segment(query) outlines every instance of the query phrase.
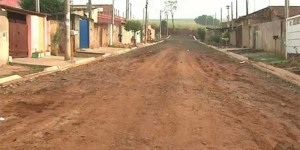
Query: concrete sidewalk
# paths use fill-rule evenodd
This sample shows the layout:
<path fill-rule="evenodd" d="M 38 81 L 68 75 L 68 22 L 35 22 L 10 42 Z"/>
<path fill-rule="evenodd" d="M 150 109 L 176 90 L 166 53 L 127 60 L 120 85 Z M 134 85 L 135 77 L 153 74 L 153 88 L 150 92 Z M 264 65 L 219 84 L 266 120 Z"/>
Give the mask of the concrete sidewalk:
<path fill-rule="evenodd" d="M 231 52 L 225 49 L 221 49 L 212 45 L 207 44 L 202 42 L 199 40 L 194 36 L 195 41 L 196 41 L 201 44 L 205 45 L 216 50 L 224 53 L 232 57 L 241 61 L 243 61 L 262 71 L 270 73 L 286 81 L 294 84 L 300 87 L 300 76 L 296 74 L 283 69 L 272 66 L 273 65 L 266 64 L 262 62 L 258 62 L 249 60 L 247 57 Z"/>
<path fill-rule="evenodd" d="M 75 52 L 81 53 L 96 54 L 110 55 L 117 54 L 118 51 L 121 51 L 127 49 L 125 48 L 120 48 L 104 47 L 99 47 L 101 48 L 89 49 L 84 49 L 78 50 Z"/>
<path fill-rule="evenodd" d="M 66 62 L 64 61 L 64 57 L 60 56 L 48 56 L 40 59 L 32 58 L 18 58 L 13 60 L 13 63 L 16 63 L 28 65 L 32 65 L 47 66 L 44 71 L 28 75 L 25 76 L 20 78 L 21 77 L 12 76 L 8 78 L 3 78 L 3 79 L 0 84 L 0 85 L 5 86 L 6 86 L 13 83 L 25 81 L 29 80 L 33 80 L 35 78 L 49 74 L 60 71 L 62 71 L 82 65 L 90 63 L 96 61 L 104 59 L 107 57 L 110 57 L 122 54 L 141 48 L 147 47 L 158 44 L 164 42 L 164 40 L 158 42 L 140 45 L 131 49 L 124 49 L 126 48 L 119 49 L 113 48 L 107 49 L 101 48 L 97 50 L 89 49 L 86 51 L 96 51 L 95 55 L 96 54 L 103 52 L 107 53 L 102 57 L 94 58 L 96 57 L 84 58 L 80 58 L 76 57 L 73 61 Z"/>
<path fill-rule="evenodd" d="M 106 47 L 102 47 L 91 49 L 83 49 L 75 51 L 78 53 L 91 54 L 102 54 L 105 58 L 106 56 L 110 56 L 126 53 L 132 50 L 139 48 L 141 48 L 153 45 L 153 44 L 157 44 L 155 43 L 149 43 L 145 44 L 141 43 L 136 46 L 138 47 L 126 48 L 120 48 Z M 159 43 L 161 42 L 156 42 Z"/>
<path fill-rule="evenodd" d="M 94 58 L 81 58 L 73 57 L 73 60 L 69 61 L 64 61 L 64 57 L 62 56 L 47 56 L 43 58 L 16 58 L 11 62 L 18 64 L 29 65 L 33 65 L 44 66 L 51 67 L 55 66 L 60 67 L 65 67 L 74 64 L 80 63 L 86 61 L 90 61 L 92 59 L 96 59 Z"/>

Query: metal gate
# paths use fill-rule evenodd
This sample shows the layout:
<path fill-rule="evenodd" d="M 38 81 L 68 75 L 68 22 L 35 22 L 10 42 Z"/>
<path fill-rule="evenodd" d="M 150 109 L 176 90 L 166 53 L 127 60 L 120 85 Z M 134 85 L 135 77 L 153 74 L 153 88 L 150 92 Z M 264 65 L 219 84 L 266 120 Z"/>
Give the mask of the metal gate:
<path fill-rule="evenodd" d="M 89 48 L 89 24 L 88 20 L 82 19 L 80 19 L 80 48 Z"/>
<path fill-rule="evenodd" d="M 9 47 L 10 51 L 9 52 L 11 57 L 17 58 L 28 57 L 28 28 L 26 24 L 25 23 L 13 22 L 9 22 Z"/>
<path fill-rule="evenodd" d="M 238 47 L 242 47 L 242 43 L 243 35 L 242 30 L 242 26 L 238 26 L 236 30 L 236 46 Z"/>

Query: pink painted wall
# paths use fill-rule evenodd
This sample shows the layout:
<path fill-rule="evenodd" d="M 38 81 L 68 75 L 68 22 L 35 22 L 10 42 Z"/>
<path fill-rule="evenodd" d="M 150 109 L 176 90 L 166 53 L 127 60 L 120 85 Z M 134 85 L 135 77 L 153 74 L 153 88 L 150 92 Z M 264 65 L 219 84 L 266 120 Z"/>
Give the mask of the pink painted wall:
<path fill-rule="evenodd" d="M 20 8 L 19 3 L 20 0 L 0 0 L 0 4 L 6 5 L 18 8 Z"/>

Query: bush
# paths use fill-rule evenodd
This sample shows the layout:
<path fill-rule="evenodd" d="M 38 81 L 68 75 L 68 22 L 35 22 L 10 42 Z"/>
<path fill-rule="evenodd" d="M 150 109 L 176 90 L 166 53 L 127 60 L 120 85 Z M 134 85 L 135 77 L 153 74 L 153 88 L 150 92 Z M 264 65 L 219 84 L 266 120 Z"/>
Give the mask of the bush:
<path fill-rule="evenodd" d="M 226 31 L 222 34 L 222 38 L 229 38 L 230 36 L 229 32 L 227 31 Z"/>
<path fill-rule="evenodd" d="M 60 28 L 58 28 L 56 32 L 56 33 L 51 35 L 51 54 L 55 56 L 58 56 L 59 54 L 59 46 L 62 42 L 63 38 L 62 34 L 60 30 Z"/>
<path fill-rule="evenodd" d="M 220 43 L 221 41 L 221 35 L 217 34 L 212 36 L 211 37 L 209 41 L 213 43 Z"/>
<path fill-rule="evenodd" d="M 201 41 L 203 42 L 205 39 L 206 32 L 205 29 L 201 28 L 198 28 L 198 32 L 197 30 L 198 36 L 199 36 Z"/>

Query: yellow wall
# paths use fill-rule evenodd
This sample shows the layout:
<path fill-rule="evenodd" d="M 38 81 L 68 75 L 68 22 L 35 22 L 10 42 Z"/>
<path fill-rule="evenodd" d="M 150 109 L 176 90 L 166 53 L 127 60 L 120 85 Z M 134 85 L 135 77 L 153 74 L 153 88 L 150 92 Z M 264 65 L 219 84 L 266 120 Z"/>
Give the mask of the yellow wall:
<path fill-rule="evenodd" d="M 0 15 L 0 36 L 1 34 L 0 41 L 0 66 L 6 64 L 7 64 L 9 55 L 9 31 L 8 24 L 9 26 L 7 18 L 5 16 L 1 16 L 1 13 Z"/>
<path fill-rule="evenodd" d="M 44 52 L 46 51 L 45 47 L 47 46 L 44 44 L 48 42 L 45 42 L 45 25 L 45 21 L 44 17 L 34 16 L 33 15 L 28 17 L 32 18 L 31 19 L 30 25 L 31 33 L 31 53 L 38 52 Z"/>

